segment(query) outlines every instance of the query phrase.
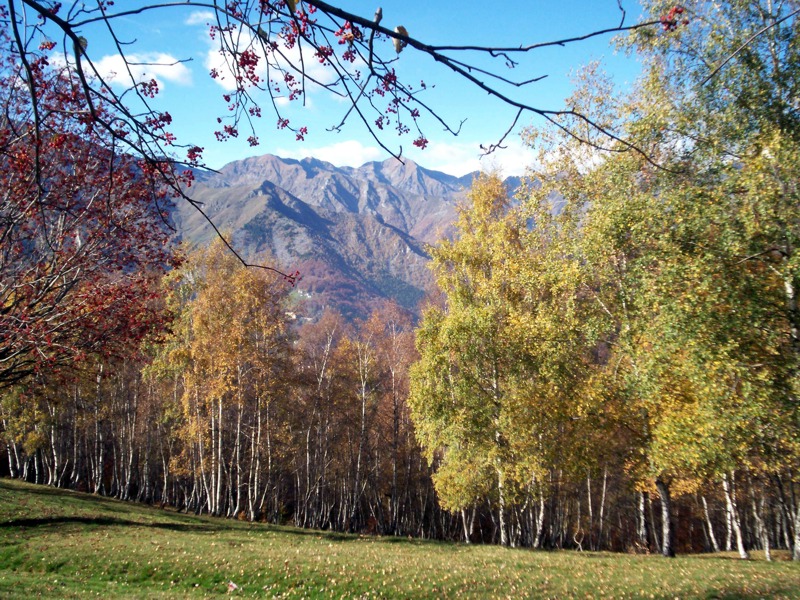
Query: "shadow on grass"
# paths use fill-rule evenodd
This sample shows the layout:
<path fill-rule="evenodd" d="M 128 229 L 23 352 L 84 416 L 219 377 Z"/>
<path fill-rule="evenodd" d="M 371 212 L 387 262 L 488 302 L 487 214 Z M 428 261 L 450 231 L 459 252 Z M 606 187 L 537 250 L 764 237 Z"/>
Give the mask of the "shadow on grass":
<path fill-rule="evenodd" d="M 220 524 L 204 522 L 175 523 L 166 521 L 145 522 L 106 516 L 86 517 L 66 515 L 34 518 L 17 518 L 0 522 L 0 532 L 15 529 L 22 531 L 28 529 L 35 530 L 41 528 L 78 526 L 87 528 L 104 527 L 135 527 L 145 529 L 153 529 L 184 533 L 234 533 L 238 530 L 231 527 L 233 523 L 220 518 Z M 262 528 L 264 534 L 276 534 L 341 543 L 346 542 L 373 541 L 383 543 L 418 545 L 426 542 L 396 537 L 369 536 L 328 531 L 306 530 L 285 526 L 276 526 L 260 523 L 259 524 L 245 524 L 242 530 L 250 525 Z M 188 515 L 177 515 L 189 519 L 193 518 Z"/>
<path fill-rule="evenodd" d="M 1 479 L 0 488 L 15 493 L 48 497 L 59 504 L 59 509 L 47 511 L 88 513 L 92 516 L 60 514 L 37 517 L 0 517 L 0 531 L 16 528 L 27 528 L 31 529 L 58 526 L 134 527 L 158 529 L 186 533 L 196 532 L 201 533 L 233 533 L 246 530 L 251 532 L 260 529 L 266 534 L 278 534 L 302 538 L 314 538 L 331 542 L 381 541 L 386 543 L 419 545 L 425 541 L 400 537 L 378 536 L 322 530 L 302 529 L 288 525 L 281 525 L 259 522 L 242 522 L 222 517 L 184 513 L 171 509 L 165 509 L 150 505 L 124 501 L 85 492 L 28 483 L 15 480 Z M 97 513 L 134 514 L 139 518 L 127 518 Z"/>
<path fill-rule="evenodd" d="M 194 531 L 203 532 L 229 530 L 223 525 L 217 525 L 201 523 L 186 524 L 182 523 L 152 522 L 142 522 L 109 517 L 53 516 L 55 517 L 29 518 L 12 519 L 0 523 L 0 529 L 17 528 L 33 528 L 62 525 L 101 526 L 151 528 L 182 532 L 189 532 Z"/>

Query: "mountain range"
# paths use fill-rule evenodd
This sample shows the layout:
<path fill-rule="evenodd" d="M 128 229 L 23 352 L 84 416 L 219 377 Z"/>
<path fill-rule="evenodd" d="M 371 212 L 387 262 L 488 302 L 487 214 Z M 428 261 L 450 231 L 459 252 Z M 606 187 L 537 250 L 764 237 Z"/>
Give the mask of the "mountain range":
<path fill-rule="evenodd" d="M 409 160 L 390 158 L 382 162 L 370 162 L 357 168 L 340 167 L 312 158 L 297 160 L 265 155 L 228 163 L 220 171 L 199 171 L 189 193 L 219 230 L 225 232 L 238 252 L 249 259 L 275 264 L 285 271 L 301 273 L 296 294 L 304 299 L 302 311 L 312 317 L 331 306 L 351 318 L 364 318 L 377 303 L 388 297 L 414 313 L 433 280 L 425 264 L 429 262 L 427 246 L 450 234 L 458 203 L 463 201 L 476 172 L 459 178 L 424 168 Z M 216 234 L 201 213 L 184 201 L 174 208 L 173 219 L 180 238 L 192 245 L 207 244 Z M 515 188 L 520 182 L 513 177 L 506 184 Z"/>

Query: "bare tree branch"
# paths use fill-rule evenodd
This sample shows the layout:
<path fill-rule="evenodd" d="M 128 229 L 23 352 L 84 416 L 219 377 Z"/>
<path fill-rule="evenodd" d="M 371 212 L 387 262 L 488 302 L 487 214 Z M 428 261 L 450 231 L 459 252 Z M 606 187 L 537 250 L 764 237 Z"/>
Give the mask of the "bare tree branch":
<path fill-rule="evenodd" d="M 635 151 L 657 167 L 647 152 L 586 116 L 574 111 L 538 107 L 516 91 L 545 80 L 547 73 L 516 81 L 505 72 L 538 50 L 575 44 L 590 39 L 662 25 L 661 20 L 628 25 L 621 0 L 616 3 L 621 15 L 618 25 L 556 40 L 507 46 L 429 44 L 383 25 L 384 15 L 379 7 L 370 19 L 320 0 L 300 0 L 292 12 L 284 0 L 232 0 L 223 4 L 215 0 L 155 1 L 132 7 L 115 5 L 105 0 L 72 4 L 61 15 L 56 0 L 6 0 L 7 14 L 19 58 L 30 80 L 31 58 L 47 52 L 35 49 L 34 38 L 44 36 L 45 25 L 55 27 L 63 36 L 62 48 L 92 123 L 106 131 L 116 143 L 154 168 L 175 195 L 191 203 L 220 235 L 200 205 L 191 199 L 177 170 L 183 166 L 203 168 L 202 149 L 187 143 L 178 144 L 165 126 L 166 117 L 155 108 L 153 85 L 137 80 L 136 68 L 150 64 L 128 53 L 134 41 L 124 42 L 117 36 L 117 24 L 124 18 L 164 11 L 209 10 L 214 16 L 209 32 L 217 42 L 225 60 L 227 73 L 212 73 L 212 77 L 232 77 L 233 91 L 222 94 L 231 110 L 218 118 L 222 128 L 215 134 L 221 140 L 239 136 L 242 126 L 250 130 L 250 144 L 258 144 L 257 118 L 262 115 L 262 104 L 270 105 L 280 129 L 288 129 L 302 140 L 307 130 L 283 117 L 279 97 L 305 102 L 309 85 L 346 99 L 347 106 L 329 130 L 340 131 L 351 118 L 361 122 L 381 149 L 400 159 L 403 146 L 394 151 L 388 134 L 415 135 L 414 145 L 424 148 L 429 142 L 424 132 L 425 122 L 435 122 L 452 135 L 459 135 L 463 121 L 451 125 L 438 108 L 424 100 L 425 86 L 413 86 L 397 78 L 395 64 L 401 57 L 390 49 L 384 55 L 375 42 L 381 39 L 398 40 L 406 47 L 427 56 L 503 106 L 514 109 L 513 120 L 495 143 L 480 147 L 487 154 L 503 146 L 525 113 L 541 117 L 580 141 L 602 150 L 617 152 Z M 100 72 L 80 32 L 102 23 L 123 62 L 131 84 L 123 91 L 115 90 L 107 76 Z M 329 71 L 331 79 L 312 76 L 306 62 L 311 52 Z M 598 132 L 606 144 L 588 138 L 572 126 L 582 124 Z M 40 129 L 35 87 L 29 87 L 35 129 Z M 496 68 L 476 61 L 476 57 L 495 59 Z M 18 10 L 27 9 L 35 18 L 35 24 Z M 260 101 L 255 91 L 267 93 L 267 100 Z M 175 155 L 180 148 L 188 152 L 185 159 Z M 186 62 L 181 57 L 171 64 Z M 224 244 L 236 253 L 227 240 Z"/>

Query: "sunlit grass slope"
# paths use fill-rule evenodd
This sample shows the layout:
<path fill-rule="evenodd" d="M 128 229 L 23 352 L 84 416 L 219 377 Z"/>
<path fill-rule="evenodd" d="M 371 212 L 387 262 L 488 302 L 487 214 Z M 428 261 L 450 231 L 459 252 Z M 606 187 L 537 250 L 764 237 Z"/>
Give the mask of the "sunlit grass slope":
<path fill-rule="evenodd" d="M 138 598 L 238 596 L 249 597 L 525 598 L 619 597 L 650 598 L 800 598 L 800 566 L 789 562 L 785 553 L 774 564 L 758 560 L 742 562 L 727 556 L 691 556 L 669 560 L 654 556 L 615 555 L 608 553 L 541 552 L 324 533 L 179 514 L 173 512 L 8 480 L 0 480 L 0 598 L 28 598 L 129 597 Z M 229 581 L 239 587 L 229 592 Z"/>

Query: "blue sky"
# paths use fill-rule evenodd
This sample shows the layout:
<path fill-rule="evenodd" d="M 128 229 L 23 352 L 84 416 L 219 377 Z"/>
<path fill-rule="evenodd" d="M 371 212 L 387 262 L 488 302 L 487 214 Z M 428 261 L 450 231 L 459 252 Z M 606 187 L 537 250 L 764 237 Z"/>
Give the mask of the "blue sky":
<path fill-rule="evenodd" d="M 308 92 L 305 106 L 295 103 L 286 109 L 293 123 L 306 125 L 310 131 L 304 142 L 297 142 L 293 133 L 276 129 L 274 116 L 266 110 L 258 129 L 260 145 L 253 148 L 242 138 L 221 143 L 213 139 L 217 115 L 225 113 L 224 89 L 207 75 L 216 54 L 207 29 L 208 15 L 195 8 L 183 6 L 163 9 L 116 22 L 128 54 L 145 62 L 164 62 L 164 66 L 141 67 L 159 80 L 161 91 L 155 102 L 159 109 L 169 111 L 174 118 L 173 131 L 181 142 L 205 147 L 204 158 L 211 167 L 218 168 L 230 161 L 268 152 L 294 158 L 313 156 L 341 165 L 356 166 L 371 160 L 383 160 L 389 156 L 374 143 L 362 123 L 352 120 L 338 134 L 325 131 L 341 119 L 346 105 L 321 90 Z M 338 0 L 339 7 L 371 19 L 379 2 L 383 10 L 383 26 L 404 25 L 411 36 L 430 44 L 524 45 L 579 35 L 619 24 L 621 16 L 617 0 L 525 0 L 519 4 L 470 0 L 450 1 L 388 0 Z M 454 138 L 431 119 L 421 121 L 430 145 L 424 152 L 412 147 L 413 136 L 386 135 L 385 143 L 426 167 L 460 175 L 479 168 L 499 168 L 506 174 L 520 174 L 533 155 L 522 148 L 516 133 L 508 138 L 509 149 L 481 159 L 480 144 L 495 143 L 512 122 L 515 112 L 451 73 L 427 57 L 407 48 L 397 62 L 398 77 L 411 81 L 424 80 L 430 87 L 423 99 L 452 124 L 465 120 L 460 135 Z M 621 85 L 633 81 L 638 71 L 636 60 L 614 50 L 610 36 L 526 55 L 516 69 L 507 71 L 498 59 L 497 67 L 512 78 L 526 79 L 546 75 L 546 79 L 525 89 L 522 98 L 543 109 L 559 109 L 571 89 L 570 74 L 589 61 L 600 60 Z M 100 30 L 85 32 L 93 58 L 105 73 L 120 72 L 117 52 Z M 641 9 L 636 1 L 622 0 L 628 25 L 638 21 Z M 139 4 L 132 0 L 118 0 L 115 10 Z M 393 55 L 390 40 L 382 40 L 380 50 Z M 543 123 L 525 115 L 518 126 Z M 188 61 L 170 66 L 176 60 Z"/>

